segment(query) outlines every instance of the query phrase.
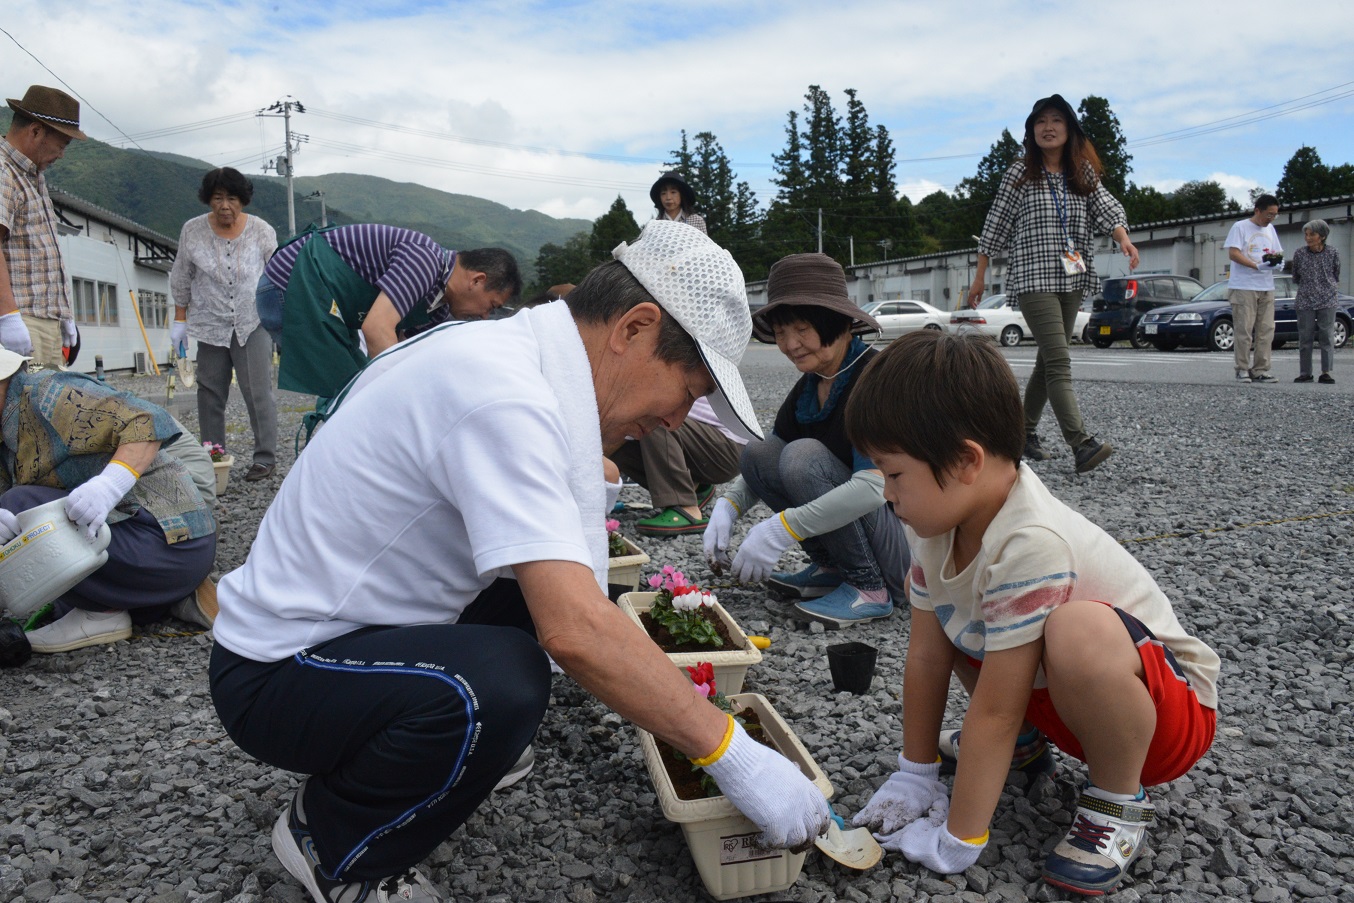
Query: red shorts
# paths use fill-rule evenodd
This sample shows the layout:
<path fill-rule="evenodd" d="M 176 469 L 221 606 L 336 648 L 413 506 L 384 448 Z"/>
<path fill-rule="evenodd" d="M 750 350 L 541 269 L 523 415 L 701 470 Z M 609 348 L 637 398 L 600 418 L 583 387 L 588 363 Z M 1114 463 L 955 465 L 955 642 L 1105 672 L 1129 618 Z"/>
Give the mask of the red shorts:
<path fill-rule="evenodd" d="M 1216 728 L 1216 711 L 1201 705 L 1187 678 L 1168 649 L 1156 639 L 1146 627 L 1126 612 L 1115 608 L 1138 649 L 1143 666 L 1145 684 L 1155 705 L 1157 721 L 1140 780 L 1145 787 L 1164 784 L 1186 774 L 1211 746 Z M 1082 746 L 1060 718 L 1051 701 L 1048 689 L 1033 689 L 1025 718 L 1040 729 L 1058 749 L 1085 762 Z M 980 670 L 982 662 L 969 658 L 971 664 Z"/>

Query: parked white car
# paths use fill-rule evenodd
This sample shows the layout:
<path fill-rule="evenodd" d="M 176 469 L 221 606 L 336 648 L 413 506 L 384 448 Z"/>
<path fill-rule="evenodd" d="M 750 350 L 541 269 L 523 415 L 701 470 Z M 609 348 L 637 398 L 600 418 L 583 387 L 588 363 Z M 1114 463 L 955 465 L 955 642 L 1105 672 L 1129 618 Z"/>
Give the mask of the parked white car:
<path fill-rule="evenodd" d="M 869 334 L 862 337 L 867 341 L 892 340 L 906 333 L 922 329 L 944 330 L 949 322 L 949 314 L 923 302 L 914 300 L 887 300 L 871 302 L 862 309 L 879 321 L 883 335 Z"/>
<path fill-rule="evenodd" d="M 998 340 L 1002 346 L 1014 346 L 1032 335 L 1023 315 L 1014 300 L 1008 302 L 1006 294 L 1002 293 L 985 298 L 975 309 L 966 309 L 953 312 L 950 316 L 948 326 L 951 333 L 958 333 L 964 329 L 974 330 Z M 1073 341 L 1083 341 L 1084 332 L 1089 324 L 1090 314 L 1083 303 L 1083 309 L 1078 311 L 1073 332 Z"/>

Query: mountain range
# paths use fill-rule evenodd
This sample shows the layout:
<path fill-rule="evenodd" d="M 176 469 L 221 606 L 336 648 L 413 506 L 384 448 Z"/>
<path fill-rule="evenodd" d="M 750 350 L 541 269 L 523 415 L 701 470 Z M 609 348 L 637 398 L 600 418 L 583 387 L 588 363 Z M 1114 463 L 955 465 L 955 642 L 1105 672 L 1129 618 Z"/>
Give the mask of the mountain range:
<path fill-rule="evenodd" d="M 531 283 L 537 251 L 545 243 L 562 244 L 578 232 L 591 230 L 592 222 L 584 219 L 557 219 L 534 210 L 517 210 L 482 198 L 445 192 L 425 186 L 359 174 L 339 173 L 298 177 L 292 180 L 297 231 L 320 223 L 321 205 L 305 197 L 322 190 L 329 225 L 374 221 L 413 229 L 430 235 L 446 248 L 463 249 L 493 246 L 506 248 L 519 261 L 525 282 Z M 177 154 L 117 148 L 95 139 L 71 142 L 63 158 L 46 171 L 49 184 L 121 215 L 176 240 L 184 221 L 207 211 L 196 196 L 203 176 L 213 164 Z M 248 212 L 267 220 L 283 242 L 287 235 L 286 179 L 246 172 L 255 188 Z M 0 106 L 0 135 L 9 128 L 9 110 Z"/>

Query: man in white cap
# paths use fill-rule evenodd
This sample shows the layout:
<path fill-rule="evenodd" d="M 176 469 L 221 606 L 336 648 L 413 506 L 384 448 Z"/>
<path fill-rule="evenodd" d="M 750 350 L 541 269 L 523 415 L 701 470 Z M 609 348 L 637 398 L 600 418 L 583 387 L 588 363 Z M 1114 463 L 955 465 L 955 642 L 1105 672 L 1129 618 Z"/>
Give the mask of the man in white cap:
<path fill-rule="evenodd" d="M 62 349 L 76 343 L 76 329 L 57 237 L 56 216 L 48 193 L 44 171 L 63 156 L 69 141 L 88 137 L 79 129 L 79 102 L 58 89 L 33 84 L 21 100 L 11 98 L 6 101 L 14 113 L 10 128 L 0 143 L 0 346 L 19 354 L 33 357 L 34 364 L 55 369 L 64 366 Z"/>
<path fill-rule="evenodd" d="M 730 255 L 688 225 L 658 221 L 586 277 L 563 302 L 528 309 L 506 320 L 443 325 L 390 350 L 375 361 L 361 390 L 349 394 L 293 466 L 263 520 L 247 561 L 221 581 L 210 676 L 214 703 L 229 734 L 243 750 L 269 764 L 308 775 L 273 827 L 272 845 L 281 862 L 317 900 L 443 899 L 414 867 L 463 823 L 496 787 L 526 773 L 533 737 L 550 697 L 550 660 L 615 711 L 685 752 L 762 830 L 767 846 L 803 846 L 825 828 L 830 814 L 823 796 L 787 759 L 750 739 L 737 722 L 694 693 L 687 677 L 607 599 L 603 454 L 629 437 L 680 424 L 695 399 L 707 395 L 725 423 L 753 437 L 761 434 L 737 367 L 752 331 L 743 279 Z"/>

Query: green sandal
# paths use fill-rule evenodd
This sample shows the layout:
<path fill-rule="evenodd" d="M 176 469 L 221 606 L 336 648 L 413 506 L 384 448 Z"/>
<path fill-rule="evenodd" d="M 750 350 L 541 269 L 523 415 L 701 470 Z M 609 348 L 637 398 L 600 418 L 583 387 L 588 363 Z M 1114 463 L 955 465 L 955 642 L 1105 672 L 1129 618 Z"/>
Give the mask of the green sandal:
<path fill-rule="evenodd" d="M 637 521 L 636 528 L 643 535 L 672 535 L 694 533 L 703 533 L 709 522 L 707 518 L 693 519 L 679 507 L 668 507 L 656 515 Z"/>

